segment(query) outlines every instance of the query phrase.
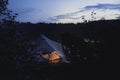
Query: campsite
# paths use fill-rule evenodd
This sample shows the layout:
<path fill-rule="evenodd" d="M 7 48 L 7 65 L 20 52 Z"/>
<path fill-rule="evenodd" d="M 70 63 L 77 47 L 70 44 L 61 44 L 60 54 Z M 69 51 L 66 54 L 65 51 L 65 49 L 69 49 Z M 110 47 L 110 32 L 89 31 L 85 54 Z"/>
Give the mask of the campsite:
<path fill-rule="evenodd" d="M 106 20 L 104 21 L 96 21 L 88 23 L 72 24 L 46 24 L 41 23 L 37 24 L 27 23 L 17 23 L 12 24 L 11 28 L 7 28 L 5 29 L 10 31 L 8 32 L 10 33 L 1 31 L 2 32 L 1 37 L 2 38 L 0 47 L 3 54 L 1 54 L 2 57 L 0 58 L 2 63 L 1 69 L 5 71 L 4 77 L 5 75 L 9 76 L 5 78 L 9 78 L 14 79 L 16 80 L 27 79 L 33 80 L 34 79 L 44 79 L 55 80 L 59 78 L 57 77 L 61 77 L 58 79 L 63 79 L 73 80 L 73 78 L 80 78 L 79 74 L 81 74 L 81 77 L 86 76 L 93 75 L 100 76 L 95 74 L 104 70 L 109 70 L 111 64 L 117 66 L 119 61 L 119 47 L 116 47 L 120 45 L 119 39 L 120 29 L 119 24 L 119 20 Z M 98 70 L 99 66 L 100 67 L 102 68 Z M 90 73 L 92 70 L 93 74 Z"/>
<path fill-rule="evenodd" d="M 62 46 L 61 44 L 56 42 L 49 39 L 43 35 L 41 35 L 38 40 L 33 42 L 34 44 L 33 45 L 35 46 L 35 50 L 31 51 L 34 53 L 32 54 L 37 54 L 39 57 L 38 56 L 39 60 L 37 61 L 40 63 L 39 61 L 43 62 L 42 61 L 42 59 L 40 59 L 40 57 L 41 57 L 47 60 L 48 60 L 49 63 L 66 62 L 67 62 L 65 59 L 65 54 L 63 53 Z"/>
<path fill-rule="evenodd" d="M 72 80 L 91 79 L 89 80 L 96 79 L 94 80 L 102 79 L 100 80 L 107 79 L 105 80 L 111 79 L 116 80 L 115 78 L 119 77 L 120 49 L 120 9 L 120 2 L 117 0 L 94 0 L 96 1 L 90 0 L 50 0 L 0 0 L 0 80 Z M 112 75 L 116 75 L 115 77 Z"/>

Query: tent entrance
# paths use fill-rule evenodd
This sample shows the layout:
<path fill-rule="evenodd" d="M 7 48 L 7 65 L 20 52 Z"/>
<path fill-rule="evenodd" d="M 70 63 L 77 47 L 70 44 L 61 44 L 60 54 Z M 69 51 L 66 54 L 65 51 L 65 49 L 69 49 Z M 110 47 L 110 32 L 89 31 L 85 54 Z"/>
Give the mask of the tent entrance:
<path fill-rule="evenodd" d="M 46 59 L 49 60 L 49 63 L 58 63 L 62 60 L 59 59 L 61 59 L 60 54 L 56 51 L 54 51 L 50 53 L 42 54 L 41 56 Z"/>

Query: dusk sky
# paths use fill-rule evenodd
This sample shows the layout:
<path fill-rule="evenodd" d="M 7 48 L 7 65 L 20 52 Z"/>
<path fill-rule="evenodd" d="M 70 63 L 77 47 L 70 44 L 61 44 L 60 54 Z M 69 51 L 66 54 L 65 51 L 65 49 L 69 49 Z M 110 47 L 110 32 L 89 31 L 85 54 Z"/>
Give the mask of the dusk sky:
<path fill-rule="evenodd" d="M 98 20 L 104 17 L 106 19 L 113 19 L 120 18 L 120 0 L 9 0 L 9 3 L 8 8 L 12 10 L 14 12 L 19 14 L 17 18 L 16 19 L 17 21 L 26 22 L 34 22 L 32 23 L 41 22 L 50 22 L 54 23 L 54 22 L 58 23 L 59 22 L 66 23 L 70 23 L 70 22 L 74 23 L 81 22 L 82 20 L 81 16 L 85 16 L 85 19 L 90 20 L 91 20 L 91 12 L 93 12 L 93 10 L 96 14 L 95 16 L 97 19 Z"/>

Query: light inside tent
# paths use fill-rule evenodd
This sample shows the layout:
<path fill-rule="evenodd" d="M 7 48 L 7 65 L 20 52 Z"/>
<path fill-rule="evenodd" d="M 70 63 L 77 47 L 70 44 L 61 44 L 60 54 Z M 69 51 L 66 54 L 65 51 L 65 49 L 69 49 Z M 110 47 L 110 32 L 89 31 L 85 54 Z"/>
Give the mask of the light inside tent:
<path fill-rule="evenodd" d="M 60 61 L 60 56 L 57 51 L 53 51 L 53 52 L 46 54 L 42 54 L 42 57 L 48 60 L 49 60 L 50 63 L 59 63 Z"/>

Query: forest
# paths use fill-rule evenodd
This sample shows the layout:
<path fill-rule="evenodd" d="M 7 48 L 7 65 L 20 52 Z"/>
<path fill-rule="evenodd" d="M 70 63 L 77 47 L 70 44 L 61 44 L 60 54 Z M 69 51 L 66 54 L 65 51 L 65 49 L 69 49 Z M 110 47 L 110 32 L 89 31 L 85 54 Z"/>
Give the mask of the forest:
<path fill-rule="evenodd" d="M 34 72 L 36 74 L 40 74 L 44 73 L 47 76 L 51 76 L 50 74 L 55 72 L 57 76 L 63 72 L 67 72 L 64 74 L 67 74 L 71 71 L 72 72 L 80 70 L 81 72 L 81 68 L 86 65 L 86 67 L 90 67 L 94 65 L 99 66 L 97 65 L 103 66 L 114 65 L 118 65 L 119 61 L 119 55 L 120 51 L 119 50 L 120 40 L 119 36 L 120 32 L 120 20 L 102 20 L 100 21 L 95 21 L 86 23 L 70 24 L 55 24 L 49 23 L 51 24 L 45 23 L 39 23 L 35 24 L 31 23 L 24 23 L 14 22 L 12 23 L 8 21 L 6 21 L 6 23 L 3 28 L 2 26 L 0 29 L 1 34 L 0 35 L 0 47 L 1 55 L 0 57 L 1 69 L 5 69 L 5 71 L 10 71 L 12 70 L 15 74 L 17 70 L 18 72 L 17 76 L 22 73 L 22 78 L 24 79 L 27 75 L 26 74 L 30 75 L 37 78 L 36 75 L 33 76 L 31 72 Z M 34 63 L 32 62 L 30 56 L 31 58 L 30 51 L 27 50 L 35 47 L 30 43 L 33 41 L 38 38 L 41 34 L 43 34 L 49 37 L 49 38 L 58 42 L 61 42 L 63 47 L 64 53 L 67 57 L 70 62 L 70 63 L 65 64 L 63 63 L 55 65 L 47 64 L 43 65 Z M 22 60 L 18 60 L 20 56 L 24 56 Z M 86 70 L 85 66 L 83 69 Z M 70 78 L 66 75 L 67 77 L 65 78 Z M 41 79 L 44 75 L 40 75 L 42 76 Z M 26 72 L 30 72 L 31 73 L 28 73 Z M 72 75 L 74 76 L 76 76 L 77 75 Z M 73 74 L 68 74 L 70 75 L 71 75 Z M 24 73 L 25 70 L 25 75 Z"/>

